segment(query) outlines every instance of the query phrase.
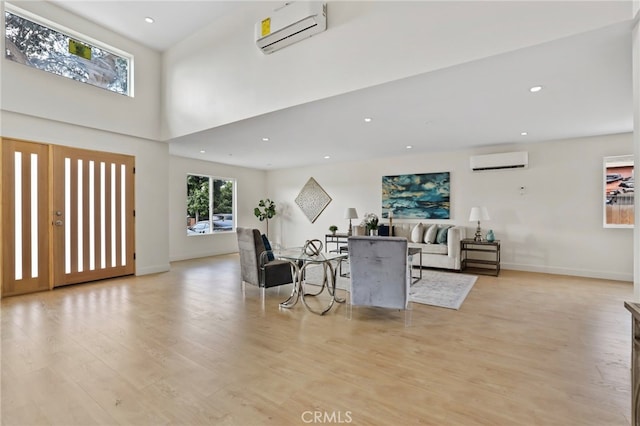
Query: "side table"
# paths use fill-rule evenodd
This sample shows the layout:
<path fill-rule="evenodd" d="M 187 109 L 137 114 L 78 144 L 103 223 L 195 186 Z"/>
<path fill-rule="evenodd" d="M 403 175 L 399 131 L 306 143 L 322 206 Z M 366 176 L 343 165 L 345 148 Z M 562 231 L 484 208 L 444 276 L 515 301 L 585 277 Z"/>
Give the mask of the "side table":
<path fill-rule="evenodd" d="M 640 425 L 640 304 L 632 302 L 624 302 L 625 308 L 631 312 L 632 329 L 631 344 L 631 409 L 632 413 L 631 420 L 631 426 L 636 426 Z"/>
<path fill-rule="evenodd" d="M 325 252 L 331 252 L 340 253 L 340 248 L 346 246 L 348 239 L 349 235 L 346 233 L 333 233 L 329 234 L 325 234 Z M 335 249 L 330 250 L 329 247 L 330 244 L 335 244 Z"/>
<path fill-rule="evenodd" d="M 461 242 L 461 266 L 462 270 L 468 270 L 475 273 L 488 274 L 498 276 L 500 269 L 500 240 L 496 240 L 491 242 L 487 241 L 476 241 L 473 239 L 463 239 Z M 480 254 L 480 256 L 474 256 L 474 254 Z"/>
<path fill-rule="evenodd" d="M 422 279 L 422 249 L 418 247 L 408 247 L 408 254 L 411 259 L 410 265 L 411 271 L 412 269 L 411 276 L 411 284 L 414 284 Z M 419 276 L 413 276 L 413 271 L 414 257 L 417 253 L 419 256 L 419 265 L 418 263 L 419 271 Z"/>

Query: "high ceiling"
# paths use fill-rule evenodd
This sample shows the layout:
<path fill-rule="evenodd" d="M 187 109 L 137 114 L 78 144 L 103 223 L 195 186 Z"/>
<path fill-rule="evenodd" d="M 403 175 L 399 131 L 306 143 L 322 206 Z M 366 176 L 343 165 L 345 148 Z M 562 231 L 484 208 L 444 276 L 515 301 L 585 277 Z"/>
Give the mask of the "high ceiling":
<path fill-rule="evenodd" d="M 163 51 L 169 48 L 201 28 L 214 22 L 225 14 L 242 6 L 243 1 L 224 1 L 202 0 L 180 1 L 146 0 L 139 1 L 119 0 L 80 1 L 76 0 L 48 0 L 74 13 L 155 50 Z M 155 22 L 150 25 L 143 20 L 147 17 L 152 17 Z"/>
<path fill-rule="evenodd" d="M 631 46 L 631 23 L 621 23 L 606 28 L 491 57 L 274 112 L 174 139 L 169 141 L 171 154 L 260 169 L 274 169 L 339 161 L 363 160 L 368 158 L 470 148 L 480 146 L 542 141 L 628 132 L 633 131 L 633 112 Z M 199 28 L 240 6 L 243 2 L 74 2 L 55 0 L 61 6 L 157 50 L 165 50 Z M 141 19 L 151 15 L 156 19 L 151 31 Z M 528 91 L 534 84 L 544 88 L 535 94 Z M 268 142 L 256 143 L 267 137 Z"/>

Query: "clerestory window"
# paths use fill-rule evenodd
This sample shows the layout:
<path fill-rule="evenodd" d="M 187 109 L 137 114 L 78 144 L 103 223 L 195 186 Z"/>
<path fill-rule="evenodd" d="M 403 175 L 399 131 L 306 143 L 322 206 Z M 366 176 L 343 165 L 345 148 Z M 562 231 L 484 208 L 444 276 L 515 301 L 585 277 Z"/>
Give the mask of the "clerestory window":
<path fill-rule="evenodd" d="M 86 37 L 77 35 L 71 36 L 73 32 L 54 25 L 29 13 L 12 8 L 5 11 L 5 57 L 9 60 L 121 94 L 133 96 L 131 80 L 132 56 L 122 53 L 115 53 L 116 49 L 104 45 L 98 46 L 99 42 L 91 41 Z"/>

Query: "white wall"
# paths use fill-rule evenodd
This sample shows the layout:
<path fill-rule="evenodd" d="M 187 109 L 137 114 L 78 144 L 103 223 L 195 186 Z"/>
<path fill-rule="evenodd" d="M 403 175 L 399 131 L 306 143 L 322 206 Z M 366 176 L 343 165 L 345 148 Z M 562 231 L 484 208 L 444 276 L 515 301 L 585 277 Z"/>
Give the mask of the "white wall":
<path fill-rule="evenodd" d="M 165 52 L 162 59 L 163 74 L 163 90 L 166 95 L 163 136 L 168 139 L 303 103 L 541 43 L 598 28 L 632 18 L 630 2 L 549 2 L 529 1 L 507 2 L 454 2 L 336 1 L 328 3 L 328 31 L 269 55 L 264 55 L 255 47 L 254 24 L 270 14 L 271 10 L 283 2 L 246 2 L 231 15 L 218 20 Z"/>
<path fill-rule="evenodd" d="M 186 178 L 187 174 L 196 174 L 236 179 L 237 198 L 235 208 L 236 226 L 258 228 L 265 232 L 265 224 L 258 221 L 253 212 L 260 199 L 266 198 L 266 173 L 263 171 L 226 165 L 174 156 L 170 156 L 168 201 L 169 207 L 169 229 L 170 259 L 173 261 L 229 253 L 238 251 L 236 232 L 226 232 L 213 234 L 186 236 L 186 209 L 187 191 Z"/>
<path fill-rule="evenodd" d="M 135 178 L 136 238 L 136 274 L 138 275 L 169 270 L 169 253 L 168 221 L 167 188 L 169 184 L 167 172 L 169 165 L 168 145 L 147 140 L 29 116 L 3 111 L 0 116 L 2 124 L 2 135 L 6 137 L 94 150 L 126 154 L 135 156 L 136 173 Z"/>
<path fill-rule="evenodd" d="M 466 226 L 468 236 L 472 235 L 475 224 L 468 222 L 469 209 L 475 205 L 487 206 L 492 220 L 482 224 L 485 231 L 490 228 L 502 242 L 502 264 L 503 268 L 626 280 L 633 280 L 633 231 L 629 229 L 605 229 L 602 224 L 603 182 L 603 156 L 629 154 L 633 149 L 632 134 L 624 134 L 580 139 L 488 148 L 481 150 L 425 154 L 355 163 L 341 163 L 301 169 L 293 169 L 268 172 L 268 195 L 277 202 L 279 214 L 274 222 L 271 238 L 288 246 L 301 246 L 307 238 L 323 239 L 329 225 L 336 224 L 344 233 L 349 223 L 342 217 L 345 207 L 356 207 L 360 218 L 367 212 L 381 213 L 381 176 L 414 173 L 451 172 L 451 220 L 441 221 Z M 469 168 L 469 155 L 526 149 L 529 153 L 530 165 L 528 169 L 472 173 Z M 308 221 L 294 201 L 300 190 L 310 177 L 314 177 L 333 200 L 313 225 Z M 525 195 L 520 195 L 520 186 L 525 186 Z"/>
<path fill-rule="evenodd" d="M 380 181 L 381 175 L 438 171 L 452 171 L 452 223 L 470 225 L 466 220 L 470 206 L 483 203 L 492 210 L 491 226 L 504 242 L 504 267 L 631 279 L 631 231 L 602 229 L 600 176 L 603 156 L 629 153 L 632 148 L 630 134 L 527 146 L 531 156 L 531 170 L 473 176 L 468 169 L 468 152 L 453 152 L 283 171 L 265 172 L 168 156 L 168 146 L 159 142 L 161 92 L 166 97 L 162 136 L 174 137 L 274 110 L 585 31 L 629 18 L 628 2 L 480 2 L 476 3 L 392 2 L 330 2 L 328 32 L 265 57 L 254 46 L 253 25 L 280 2 L 250 2 L 234 16 L 226 17 L 167 51 L 161 62 L 159 54 L 45 2 L 16 2 L 22 7 L 135 55 L 135 98 L 129 98 L 3 60 L 0 89 L 2 136 L 133 155 L 136 159 L 136 226 L 137 274 L 168 270 L 170 259 L 182 259 L 236 251 L 235 233 L 189 238 L 183 233 L 187 172 L 237 178 L 239 192 L 237 226 L 265 227 L 251 213 L 258 200 L 269 196 L 277 200 L 279 216 L 269 225 L 272 240 L 289 245 L 299 245 L 309 238 L 321 238 L 332 223 L 345 230 L 344 207 L 356 207 L 361 215 L 369 210 L 380 214 Z M 293 201 L 310 176 L 314 176 L 334 199 L 315 224 L 311 225 Z M 559 181 L 580 182 L 575 188 L 552 190 Z M 415 8 L 413 27 L 408 23 L 404 8 Z M 521 184 L 527 185 L 528 194 L 522 198 L 513 191 Z M 161 85 L 161 66 L 166 75 Z M 417 44 L 406 40 L 426 40 Z"/>
<path fill-rule="evenodd" d="M 134 155 L 136 163 L 136 275 L 169 270 L 168 210 L 166 193 L 168 184 L 168 145 L 158 142 L 160 131 L 160 54 L 65 11 L 48 2 L 14 2 L 17 6 L 134 55 L 135 98 L 131 98 L 2 59 L 0 128 L 2 136 L 68 146 Z"/>
<path fill-rule="evenodd" d="M 634 98 L 634 142 L 635 152 L 634 161 L 635 167 L 640 167 L 640 1 L 634 1 L 634 8 L 635 24 L 632 34 L 633 76 Z M 634 244 L 635 259 L 634 264 L 634 297 L 635 301 L 640 301 L 640 197 L 635 197 L 635 213 Z"/>
<path fill-rule="evenodd" d="M 12 2 L 19 7 L 116 48 L 134 55 L 134 72 L 135 98 L 125 96 L 20 64 L 2 58 L 2 77 L 1 81 L 2 109 L 5 110 L 127 135 L 156 140 L 160 140 L 160 54 L 65 11 L 48 2 L 38 1 Z M 4 37 L 2 37 L 2 46 L 4 51 Z"/>

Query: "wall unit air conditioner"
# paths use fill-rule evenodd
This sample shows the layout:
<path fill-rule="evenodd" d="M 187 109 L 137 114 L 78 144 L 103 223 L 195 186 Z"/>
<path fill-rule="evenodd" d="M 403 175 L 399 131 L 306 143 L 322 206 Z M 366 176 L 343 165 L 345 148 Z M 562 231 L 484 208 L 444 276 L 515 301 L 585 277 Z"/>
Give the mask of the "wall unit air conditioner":
<path fill-rule="evenodd" d="M 479 171 L 494 170 L 507 169 L 528 168 L 528 152 L 524 152 L 512 152 L 493 154 L 472 156 L 470 159 L 470 166 L 473 171 Z"/>
<path fill-rule="evenodd" d="M 317 2 L 295 1 L 296 2 L 287 3 L 282 7 L 273 11 L 271 15 L 256 23 L 255 28 L 256 43 L 263 53 L 268 54 L 294 43 L 319 33 L 325 31 L 327 27 L 326 14 L 326 3 L 322 2 Z"/>

